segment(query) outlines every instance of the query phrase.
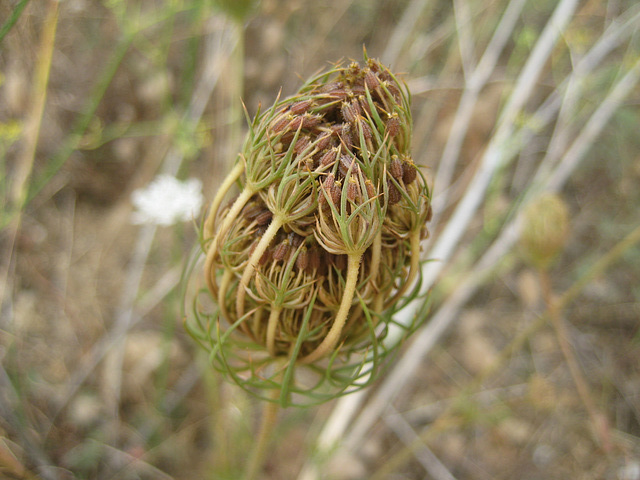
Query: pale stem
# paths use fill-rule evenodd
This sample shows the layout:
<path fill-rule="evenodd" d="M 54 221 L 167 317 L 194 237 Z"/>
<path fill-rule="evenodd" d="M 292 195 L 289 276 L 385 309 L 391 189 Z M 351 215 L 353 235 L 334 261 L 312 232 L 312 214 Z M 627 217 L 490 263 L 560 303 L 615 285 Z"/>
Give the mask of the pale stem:
<path fill-rule="evenodd" d="M 204 224 L 204 237 L 209 238 L 213 236 L 213 231 L 216 215 L 224 197 L 244 171 L 244 162 L 238 162 L 224 180 L 220 186 L 211 204 L 209 212 Z"/>
<path fill-rule="evenodd" d="M 233 221 L 235 221 L 240 212 L 247 202 L 256 191 L 246 186 L 234 203 L 225 217 L 219 230 L 213 239 L 207 250 L 204 269 L 207 285 L 213 296 L 217 297 L 216 273 L 213 264 L 216 258 L 219 239 L 225 236 Z"/>
<path fill-rule="evenodd" d="M 409 241 L 410 239 L 410 247 L 411 257 L 409 273 L 407 279 L 394 296 L 389 304 L 394 304 L 407 290 L 413 283 L 420 267 L 420 230 L 415 230 L 410 233 Z"/>
<path fill-rule="evenodd" d="M 233 272 L 229 269 L 225 269 L 221 282 L 219 291 L 218 292 L 218 305 L 220 309 L 220 312 L 226 320 L 230 320 L 230 316 L 228 310 L 226 306 L 226 297 L 229 285 L 233 277 Z"/>
<path fill-rule="evenodd" d="M 244 313 L 244 302 L 248 285 L 250 280 L 254 273 L 261 258 L 284 222 L 280 216 L 274 215 L 270 224 L 260 240 L 248 261 L 247 265 L 244 270 L 238 288 L 237 293 L 236 314 L 239 319 Z"/>
<path fill-rule="evenodd" d="M 322 342 L 315 350 L 305 357 L 301 359 L 301 363 L 311 363 L 324 356 L 333 349 L 338 342 L 344 325 L 345 325 L 355 292 L 359 275 L 359 269 L 362 256 L 362 253 L 348 254 L 348 263 L 345 287 L 340 306 L 337 313 L 334 321 L 329 331 Z"/>
<path fill-rule="evenodd" d="M 379 288 L 375 283 L 378 276 L 381 259 L 382 239 L 381 229 L 379 230 L 373 240 L 371 247 L 371 259 L 370 264 L 368 267 L 368 272 L 364 270 L 363 275 L 366 281 L 366 285 L 361 293 L 362 298 L 369 298 L 372 290 L 375 299 L 381 294 Z"/>
<path fill-rule="evenodd" d="M 269 353 L 272 357 L 276 357 L 275 344 L 275 336 L 282 307 L 273 306 L 271 310 L 268 322 L 266 336 L 266 343 L 267 349 Z"/>
<path fill-rule="evenodd" d="M 382 234 L 380 230 L 373 240 L 372 248 L 371 275 L 377 275 L 379 269 L 382 246 Z M 373 305 L 374 311 L 381 314 L 384 302 L 384 294 L 380 291 L 379 286 L 376 286 L 375 282 L 375 278 L 372 278 L 370 282 L 376 291 Z M 381 317 L 377 316 L 374 319 L 374 324 L 377 324 L 377 320 Z"/>
<path fill-rule="evenodd" d="M 275 402 L 280 394 L 280 389 L 274 389 L 271 396 L 274 401 L 268 401 L 264 405 L 260 428 L 258 435 L 257 443 L 254 444 L 244 478 L 246 480 L 254 480 L 262 469 L 268 445 L 273 433 L 274 428 L 277 423 L 277 416 L 279 409 L 279 404 Z"/>

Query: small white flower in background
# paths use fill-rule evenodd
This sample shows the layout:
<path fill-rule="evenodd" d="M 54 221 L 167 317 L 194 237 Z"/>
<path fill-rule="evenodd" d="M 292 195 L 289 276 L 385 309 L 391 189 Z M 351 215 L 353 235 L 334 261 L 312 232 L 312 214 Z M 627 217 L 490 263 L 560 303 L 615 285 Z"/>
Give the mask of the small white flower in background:
<path fill-rule="evenodd" d="M 132 202 L 135 208 L 132 217 L 132 223 L 139 224 L 171 225 L 179 221 L 189 221 L 198 215 L 203 203 L 202 184 L 199 179 L 190 179 L 183 182 L 170 175 L 163 174 L 157 177 L 145 188 L 135 190 L 132 194 Z"/>

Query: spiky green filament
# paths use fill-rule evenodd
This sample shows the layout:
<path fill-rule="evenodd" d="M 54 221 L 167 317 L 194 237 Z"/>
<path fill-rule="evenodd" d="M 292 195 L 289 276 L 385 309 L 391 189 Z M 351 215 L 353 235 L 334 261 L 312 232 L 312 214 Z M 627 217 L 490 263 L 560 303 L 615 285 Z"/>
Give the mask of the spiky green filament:
<path fill-rule="evenodd" d="M 357 253 L 348 255 L 348 260 L 346 280 L 342 298 L 338 311 L 330 329 L 319 346 L 312 352 L 300 360 L 301 363 L 312 363 L 328 354 L 334 349 L 338 342 L 347 319 L 354 297 L 358 279 L 362 254 Z"/>

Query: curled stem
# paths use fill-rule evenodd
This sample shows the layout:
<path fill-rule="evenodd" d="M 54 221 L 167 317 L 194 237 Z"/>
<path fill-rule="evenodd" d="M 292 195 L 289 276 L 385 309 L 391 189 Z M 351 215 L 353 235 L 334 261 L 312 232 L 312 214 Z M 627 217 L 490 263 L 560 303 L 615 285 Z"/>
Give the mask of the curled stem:
<path fill-rule="evenodd" d="M 211 204 L 209 213 L 204 223 L 204 232 L 205 238 L 212 238 L 214 231 L 214 225 L 218 210 L 224 197 L 233 185 L 240 177 L 244 170 L 244 162 L 238 162 L 224 180 L 216 194 Z"/>
<path fill-rule="evenodd" d="M 246 292 L 249 282 L 255 271 L 258 263 L 268 247 L 270 243 L 276 235 L 284 222 L 280 216 L 274 215 L 269 226 L 258 243 L 255 249 L 251 255 L 243 272 L 237 292 L 236 305 L 236 314 L 238 318 L 242 317 L 244 313 L 244 301 L 246 296 Z"/>
<path fill-rule="evenodd" d="M 389 304 L 393 304 L 406 293 L 407 289 L 412 285 L 416 277 L 420 267 L 420 243 L 421 239 L 419 230 L 415 230 L 410 233 L 409 241 L 410 239 L 410 264 L 409 273 L 405 282 L 395 294 Z"/>
<path fill-rule="evenodd" d="M 206 274 L 205 277 L 208 287 L 214 297 L 216 297 L 218 289 L 215 278 L 216 272 L 213 265 L 217 255 L 217 250 L 220 239 L 226 236 L 228 230 L 255 191 L 247 186 L 240 194 L 225 217 L 217 234 L 213 238 L 211 243 L 208 248 L 204 266 Z M 216 213 L 212 207 L 206 222 L 208 223 L 211 218 L 215 219 Z M 213 228 L 213 219 L 211 225 L 205 227 L 205 232 Z"/>
<path fill-rule="evenodd" d="M 301 359 L 301 363 L 311 363 L 321 358 L 334 348 L 338 341 L 343 328 L 346 322 L 356 289 L 362 255 L 361 253 L 348 254 L 347 276 L 343 294 L 339 308 L 334 321 L 329 331 L 319 346 L 312 352 L 305 357 Z"/>
<path fill-rule="evenodd" d="M 277 356 L 276 355 L 275 344 L 275 337 L 276 331 L 282 308 L 283 307 L 273 306 L 270 313 L 267 326 L 266 339 L 266 343 L 269 354 L 273 357 Z"/>

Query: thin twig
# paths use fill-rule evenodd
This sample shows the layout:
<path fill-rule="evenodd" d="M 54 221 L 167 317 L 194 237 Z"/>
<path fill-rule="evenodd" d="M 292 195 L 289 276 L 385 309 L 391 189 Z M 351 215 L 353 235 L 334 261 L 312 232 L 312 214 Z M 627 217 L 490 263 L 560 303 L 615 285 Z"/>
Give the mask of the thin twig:
<path fill-rule="evenodd" d="M 397 69 L 398 58 L 406 41 L 413 34 L 415 26 L 423 11 L 429 4 L 430 0 L 412 0 L 405 9 L 403 14 L 386 45 L 385 49 L 380 58 L 384 64 L 392 66 Z"/>
<path fill-rule="evenodd" d="M 558 307 L 558 303 L 553 293 L 548 270 L 540 270 L 538 274 L 548 314 L 555 332 L 561 350 L 566 362 L 580 398 L 590 418 L 592 426 L 592 432 L 599 444 L 605 452 L 609 452 L 611 448 L 609 425 L 607 418 L 597 407 L 574 353 L 572 346 L 570 345 L 568 332 L 561 317 L 561 311 Z"/>
<path fill-rule="evenodd" d="M 472 21 L 469 6 L 465 0 L 453 0 L 453 14 L 456 25 L 456 29 L 458 40 L 458 44 L 461 61 L 461 67 L 464 76 L 466 80 L 476 68 L 476 59 L 474 49 L 474 43 L 472 39 Z"/>
<path fill-rule="evenodd" d="M 5 212 L 6 217 L 11 219 L 6 234 L 8 241 L 3 250 L 4 261 L 0 267 L 0 308 L 8 291 L 9 274 L 13 262 L 14 246 L 21 224 L 22 212 L 28 196 L 30 178 L 32 173 L 47 95 L 47 88 L 53 55 L 58 22 L 59 2 L 51 0 L 48 3 L 48 10 L 40 40 L 38 59 L 31 88 L 31 103 L 25 121 L 21 149 L 17 159 L 9 194 L 10 202 L 10 210 Z"/>
<path fill-rule="evenodd" d="M 452 123 L 449 135 L 443 151 L 438 163 L 438 168 L 434 178 L 433 199 L 433 206 L 434 216 L 431 223 L 432 230 L 436 228 L 440 217 L 448 198 L 447 189 L 450 185 L 458 158 L 472 118 L 474 108 L 477 102 L 481 89 L 485 86 L 496 66 L 500 55 L 511 36 L 518 18 L 526 0 L 511 0 L 508 5 L 497 28 L 477 66 L 467 79 L 465 87 Z"/>
<path fill-rule="evenodd" d="M 522 219 L 523 204 L 519 212 L 512 221 L 507 224 L 501 233 L 464 281 L 459 284 L 449 298 L 434 315 L 424 329 L 418 332 L 411 346 L 405 353 L 369 402 L 367 408 L 352 427 L 347 438 L 348 445 L 355 445 L 370 427 L 382 411 L 401 390 L 426 354 L 449 327 L 458 312 L 478 288 L 484 278 L 492 272 L 499 260 L 515 243 L 519 237 L 519 230 Z M 598 119 L 599 132 L 594 128 L 589 129 L 588 137 L 579 136 L 574 142 L 562 161 L 546 180 L 542 187 L 534 185 L 535 191 L 557 191 L 565 184 L 557 182 L 558 177 L 564 182 L 578 165 L 591 145 L 608 121 L 598 108 L 592 117 Z M 632 70 L 619 81 L 601 104 L 607 105 L 605 111 L 611 115 L 624 99 L 623 91 L 629 92 L 634 84 L 630 80 L 634 78 L 637 84 L 640 71 L 637 63 Z M 583 142 L 587 140 L 591 143 L 576 146 L 576 142 Z M 571 169 L 568 169 L 565 162 L 570 162 Z"/>
<path fill-rule="evenodd" d="M 412 452 L 417 461 L 420 463 L 431 478 L 435 480 L 456 480 L 452 473 L 447 468 L 437 457 L 425 443 L 421 441 L 415 431 L 399 412 L 392 408 L 392 414 L 384 418 L 387 426 L 396 433 L 396 434 L 402 441 L 404 445 L 417 444 Z"/>
<path fill-rule="evenodd" d="M 508 140 L 514 128 L 514 119 L 528 98 L 533 88 L 534 83 L 563 28 L 568 22 L 576 6 L 576 0 L 563 0 L 557 7 L 539 39 L 516 84 L 513 94 L 501 116 L 499 126 L 482 159 L 482 163 L 459 205 L 429 254 L 435 260 L 424 265 L 421 290 L 423 295 L 427 293 L 451 256 L 481 202 L 487 187 L 497 169 L 510 154 L 514 147 Z M 441 336 L 448 327 L 452 318 L 445 310 L 437 322 L 435 317 L 431 319 L 427 326 L 417 334 L 411 346 L 399 361 L 351 430 L 348 439 L 349 445 L 356 445 L 375 420 L 410 377 L 406 375 L 416 369 L 428 348 Z M 456 301 L 448 308 L 455 312 L 455 303 L 463 304 L 475 287 L 472 283 L 467 288 L 457 287 L 455 295 Z M 409 321 L 422 304 L 418 300 L 409 304 L 404 311 L 399 313 L 400 317 Z"/>

